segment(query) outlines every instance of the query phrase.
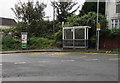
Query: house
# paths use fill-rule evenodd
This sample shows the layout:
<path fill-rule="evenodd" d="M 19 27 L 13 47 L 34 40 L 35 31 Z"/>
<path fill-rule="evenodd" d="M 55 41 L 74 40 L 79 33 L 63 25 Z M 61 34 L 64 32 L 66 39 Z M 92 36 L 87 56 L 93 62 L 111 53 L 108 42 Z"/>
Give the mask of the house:
<path fill-rule="evenodd" d="M 106 1 L 106 8 L 105 12 L 107 17 L 108 23 L 108 28 L 111 29 L 120 29 L 120 0 L 114 0 L 110 1 Z"/>
<path fill-rule="evenodd" d="M 10 18 L 6 18 L 0 17 L 0 29 L 6 29 L 11 28 L 16 24 L 17 24 L 15 20 Z"/>

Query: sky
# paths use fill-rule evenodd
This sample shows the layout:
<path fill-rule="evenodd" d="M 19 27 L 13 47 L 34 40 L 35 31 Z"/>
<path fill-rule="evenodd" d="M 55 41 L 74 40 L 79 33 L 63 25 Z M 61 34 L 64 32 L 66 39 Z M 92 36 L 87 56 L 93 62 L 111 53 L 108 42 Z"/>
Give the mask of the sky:
<path fill-rule="evenodd" d="M 17 4 L 19 1 L 20 0 L 4 0 L 0 0 L 0 17 L 10 18 L 15 19 L 15 16 L 12 10 L 10 9 L 13 8 L 14 8 L 15 4 Z M 31 0 L 35 2 L 36 1 L 43 2 L 48 5 L 47 6 L 45 9 L 45 16 L 49 16 L 50 17 L 49 20 L 52 20 L 53 18 L 53 7 L 51 5 L 51 1 L 54 1 L 52 0 Z M 85 1 L 86 0 L 72 0 L 79 3 L 77 4 L 79 5 L 83 5 Z M 27 2 L 29 0 L 21 0 L 20 1 L 24 2 Z M 75 13 L 78 14 L 80 9 Z M 72 8 L 74 9 L 77 7 Z M 48 18 L 47 17 L 47 19 L 48 19 Z"/>

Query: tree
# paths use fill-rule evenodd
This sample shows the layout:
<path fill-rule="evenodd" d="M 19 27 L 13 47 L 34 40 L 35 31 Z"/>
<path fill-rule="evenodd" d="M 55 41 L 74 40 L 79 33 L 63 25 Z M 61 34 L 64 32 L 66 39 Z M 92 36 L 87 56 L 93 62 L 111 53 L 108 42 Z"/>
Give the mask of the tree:
<path fill-rule="evenodd" d="M 16 28 L 17 31 L 20 35 L 20 32 L 25 31 L 26 31 L 31 34 L 28 35 L 33 36 L 39 36 L 41 33 L 42 35 L 45 30 L 44 29 L 44 23 L 43 18 L 45 14 L 44 10 L 46 6 L 44 3 L 39 3 L 38 1 L 34 4 L 35 3 L 29 1 L 26 3 L 19 2 L 18 4 L 15 4 L 15 8 L 12 8 L 13 12 L 15 13 L 16 17 L 17 18 L 19 22 Z"/>
<path fill-rule="evenodd" d="M 22 20 L 24 22 L 29 25 L 33 20 L 37 20 L 38 21 L 42 20 L 42 19 L 45 14 L 44 10 L 46 6 L 44 3 L 41 3 L 41 4 L 37 1 L 34 5 L 34 3 L 29 1 L 26 3 L 19 2 L 18 4 L 15 4 L 15 8 L 11 8 L 12 10 L 15 14 L 17 19 L 20 21 Z"/>
<path fill-rule="evenodd" d="M 65 22 L 66 22 L 67 17 L 70 17 L 72 15 L 78 10 L 79 6 L 75 9 L 73 10 L 72 10 L 75 5 L 77 5 L 77 2 L 71 2 L 73 1 L 67 2 L 59 2 L 53 1 L 55 2 L 51 2 L 53 7 L 56 8 L 57 14 L 57 19 L 60 23 Z"/>
<path fill-rule="evenodd" d="M 82 10 L 80 10 L 79 16 L 83 16 L 83 15 L 88 13 L 91 12 L 96 12 L 97 14 L 97 2 L 85 2 L 82 8 Z M 105 14 L 105 2 L 99 2 L 99 13 L 103 14 L 104 16 Z"/>

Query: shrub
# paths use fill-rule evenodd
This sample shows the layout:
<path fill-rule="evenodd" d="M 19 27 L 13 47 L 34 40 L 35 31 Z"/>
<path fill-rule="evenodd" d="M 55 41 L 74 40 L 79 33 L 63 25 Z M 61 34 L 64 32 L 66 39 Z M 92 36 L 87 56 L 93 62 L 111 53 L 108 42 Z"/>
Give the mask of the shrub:
<path fill-rule="evenodd" d="M 2 50 L 13 50 L 20 49 L 21 45 L 20 41 L 15 39 L 11 36 L 6 36 L 2 38 Z"/>
<path fill-rule="evenodd" d="M 106 30 L 102 30 L 100 34 L 102 34 L 99 36 L 104 37 L 111 37 L 120 36 L 120 30 L 118 29 L 110 29 L 112 30 L 108 29 L 104 29 Z"/>
<path fill-rule="evenodd" d="M 29 49 L 49 49 L 56 48 L 55 43 L 55 41 L 53 40 L 49 40 L 45 38 L 33 37 L 31 39 L 30 37 L 29 45 Z"/>
<path fill-rule="evenodd" d="M 90 38 L 89 41 L 89 46 L 93 48 L 95 48 L 97 39 L 96 36 L 94 36 Z"/>
<path fill-rule="evenodd" d="M 60 30 L 57 32 L 56 32 L 54 36 L 56 45 L 58 47 L 62 47 L 62 31 Z"/>

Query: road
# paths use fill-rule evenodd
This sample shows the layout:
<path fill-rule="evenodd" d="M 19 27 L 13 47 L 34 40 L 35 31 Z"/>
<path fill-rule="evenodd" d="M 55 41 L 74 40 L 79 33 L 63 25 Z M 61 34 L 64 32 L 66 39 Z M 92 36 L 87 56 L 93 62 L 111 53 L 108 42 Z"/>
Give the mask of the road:
<path fill-rule="evenodd" d="M 2 68 L 2 80 L 5 81 L 118 81 L 118 61 L 119 59 L 117 54 L 111 54 L 93 53 L 89 53 L 71 52 L 38 52 L 34 53 L 23 53 L 9 54 L 5 54 L 1 55 L 2 57 L 2 61 L 0 64 L 0 68 Z"/>

